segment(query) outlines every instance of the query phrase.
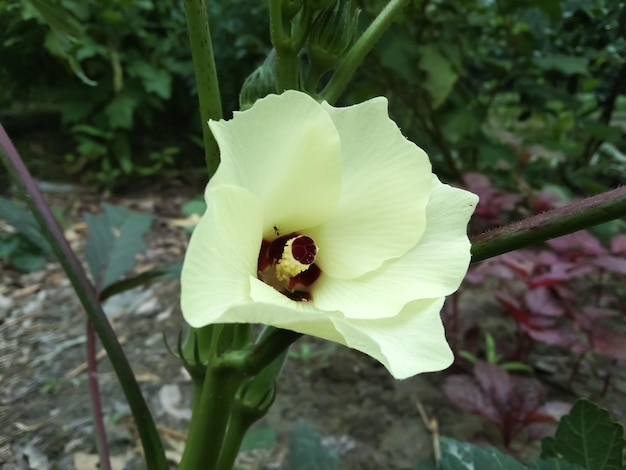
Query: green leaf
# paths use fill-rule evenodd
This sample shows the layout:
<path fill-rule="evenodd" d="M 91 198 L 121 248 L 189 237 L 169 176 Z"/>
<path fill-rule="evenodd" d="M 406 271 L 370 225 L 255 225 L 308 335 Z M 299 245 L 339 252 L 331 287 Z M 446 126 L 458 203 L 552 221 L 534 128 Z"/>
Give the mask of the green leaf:
<path fill-rule="evenodd" d="M 131 76 L 135 76 L 141 79 L 144 87 L 147 92 L 153 93 L 166 100 L 170 98 L 171 92 L 172 76 L 164 69 L 155 67 L 149 63 L 144 61 L 137 61 L 130 64 L 127 70 Z"/>
<path fill-rule="evenodd" d="M 582 399 L 577 402 L 568 414 L 561 419 L 554 438 L 547 438 L 542 441 L 542 457 L 555 457 L 562 458 L 582 466 L 589 470 L 623 470 L 622 455 L 625 442 L 623 428 L 611 420 L 608 412 L 587 400 Z"/>
<path fill-rule="evenodd" d="M 23 251 L 18 252 L 18 253 L 11 255 L 10 260 L 11 263 L 16 269 L 27 272 L 36 271 L 44 268 L 46 263 L 46 258 L 39 254 Z"/>
<path fill-rule="evenodd" d="M 29 211 L 14 203 L 8 199 L 0 196 L 0 218 L 4 219 L 18 231 L 22 235 L 42 251 L 48 255 L 51 251 L 50 246 L 42 234 L 34 217 Z"/>
<path fill-rule="evenodd" d="M 463 443 L 447 437 L 441 437 L 440 441 L 442 454 L 441 465 L 442 470 L 523 470 L 527 467 L 517 461 L 512 457 L 503 453 L 492 447 L 482 448 L 470 443 Z"/>
<path fill-rule="evenodd" d="M 273 428 L 267 427 L 262 427 L 249 430 L 245 435 L 240 448 L 240 452 L 257 449 L 269 449 L 275 446 L 276 442 L 276 434 Z"/>
<path fill-rule="evenodd" d="M 418 52 L 411 44 L 411 37 L 405 33 L 394 31 L 389 31 L 388 38 L 384 38 L 380 44 L 381 53 L 380 56 L 382 65 L 392 70 L 409 84 L 416 84 L 418 77 L 415 66 L 419 59 Z"/>
<path fill-rule="evenodd" d="M 566 460 L 553 458 L 543 459 L 532 463 L 528 468 L 530 470 L 585 470 L 585 468 L 573 463 Z"/>
<path fill-rule="evenodd" d="M 619 127 L 609 125 L 590 119 L 584 119 L 580 121 L 580 123 L 585 131 L 591 135 L 600 139 L 615 143 L 620 142 L 623 132 Z"/>
<path fill-rule="evenodd" d="M 104 112 L 112 129 L 121 128 L 127 129 L 132 128 L 134 111 L 138 103 L 137 100 L 128 94 L 123 93 L 118 95 L 108 104 L 104 110 Z"/>
<path fill-rule="evenodd" d="M 556 56 L 534 58 L 534 63 L 540 68 L 546 70 L 556 70 L 568 75 L 578 74 L 587 75 L 588 73 L 587 66 L 588 62 L 586 58 L 569 56 Z"/>
<path fill-rule="evenodd" d="M 462 443 L 446 437 L 441 437 L 441 443 L 442 457 L 441 464 L 438 468 L 431 462 L 422 462 L 417 465 L 416 470 L 503 470 L 507 469 L 516 470 L 520 469 L 535 470 L 585 470 L 583 467 L 565 460 L 552 458 L 539 460 L 527 466 L 518 462 L 510 456 L 505 454 L 494 448 L 482 448 L 470 443 Z"/>
<path fill-rule="evenodd" d="M 509 371 L 519 371 L 532 372 L 533 368 L 526 364 L 520 362 L 514 361 L 510 362 L 508 362 L 499 364 L 502 369 Z"/>
<path fill-rule="evenodd" d="M 176 279 L 180 277 L 180 273 L 182 266 L 182 262 L 168 267 L 144 272 L 132 277 L 116 281 L 104 288 L 100 295 L 100 299 L 104 300 L 125 291 L 138 287 L 150 284 L 156 281 L 167 279 Z"/>
<path fill-rule="evenodd" d="M 326 447 L 322 444 L 320 436 L 303 420 L 299 420 L 293 431 L 288 456 L 289 468 L 301 470 L 335 470 L 339 469 L 339 462 L 337 454 L 333 450 Z"/>
<path fill-rule="evenodd" d="M 66 61 L 76 76 L 85 84 L 91 86 L 96 86 L 97 82 L 87 77 L 73 51 L 75 44 L 71 42 L 68 37 L 54 31 L 50 31 L 46 36 L 44 42 L 44 46 L 50 53 L 59 57 Z"/>
<path fill-rule="evenodd" d="M 59 5 L 59 2 L 50 0 L 28 0 L 29 2 L 49 27 L 59 33 L 68 35 L 75 41 L 82 33 L 82 29 L 80 24 L 74 16 L 70 12 Z"/>
<path fill-rule="evenodd" d="M 19 234 L 11 234 L 7 236 L 0 236 L 0 258 L 8 257 L 19 250 L 20 242 L 19 238 Z"/>
<path fill-rule="evenodd" d="M 135 265 L 135 255 L 145 250 L 146 246 L 142 236 L 149 230 L 154 217 L 151 215 L 138 213 L 125 208 L 103 203 L 104 212 L 97 215 L 85 214 L 85 218 L 89 231 L 86 246 L 86 259 L 96 288 L 99 293 L 119 279 Z"/>
<path fill-rule="evenodd" d="M 459 355 L 460 356 L 472 363 L 476 363 L 478 360 L 478 358 L 474 355 L 467 351 L 463 350 L 458 353 Z"/>
<path fill-rule="evenodd" d="M 458 76 L 454 70 L 449 60 L 443 55 L 438 47 L 434 45 L 427 45 L 419 48 L 422 55 L 419 64 L 419 68 L 425 72 L 427 76 L 424 86 L 431 96 L 434 108 L 439 107 L 445 100 L 452 90 L 457 80 Z"/>
<path fill-rule="evenodd" d="M 206 209 L 206 203 L 203 198 L 201 199 L 194 199 L 188 202 L 182 206 L 182 212 L 186 215 L 192 215 L 194 214 L 203 215 Z"/>

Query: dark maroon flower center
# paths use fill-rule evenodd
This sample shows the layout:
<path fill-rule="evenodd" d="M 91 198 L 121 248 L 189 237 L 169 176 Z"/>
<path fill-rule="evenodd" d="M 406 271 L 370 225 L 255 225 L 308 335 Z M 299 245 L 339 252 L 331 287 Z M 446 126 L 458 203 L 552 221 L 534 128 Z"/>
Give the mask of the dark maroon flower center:
<path fill-rule="evenodd" d="M 321 274 L 321 270 L 315 263 L 318 248 L 311 237 L 294 233 L 288 235 L 280 236 L 273 240 L 263 239 L 258 260 L 258 278 L 293 300 L 300 301 L 312 301 L 311 287 Z"/>

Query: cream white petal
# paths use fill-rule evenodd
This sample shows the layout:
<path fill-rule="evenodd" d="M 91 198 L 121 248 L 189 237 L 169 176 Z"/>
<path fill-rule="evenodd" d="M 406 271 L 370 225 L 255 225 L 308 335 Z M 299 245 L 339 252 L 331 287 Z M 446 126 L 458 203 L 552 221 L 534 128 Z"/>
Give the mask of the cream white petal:
<path fill-rule="evenodd" d="M 200 327 L 221 321 L 222 314 L 234 305 L 250 303 L 250 275 L 256 276 L 259 251 L 262 239 L 263 221 L 262 205 L 255 196 L 245 189 L 228 185 L 215 187 L 206 192 L 207 209 L 193 233 L 186 253 L 181 275 L 181 307 L 184 318 L 192 327 Z"/>
<path fill-rule="evenodd" d="M 445 296 L 454 292 L 459 286 L 467 270 L 470 259 L 470 244 L 466 233 L 468 221 L 475 208 L 478 198 L 472 193 L 443 184 L 433 175 L 432 180 L 432 191 L 426 211 L 427 225 L 424 233 L 416 246 L 399 259 L 388 261 L 381 268 L 358 279 L 334 279 L 324 273 L 317 281 L 312 292 L 314 302 L 319 309 L 330 311 L 342 311 L 347 317 L 368 319 L 390 317 L 398 314 L 407 302 L 418 299 L 426 299 Z"/>
<path fill-rule="evenodd" d="M 406 305 L 399 314 L 393 317 L 373 320 L 361 320 L 332 318 L 339 333 L 345 337 L 345 345 L 366 353 L 382 363 L 396 379 L 403 379 L 421 373 L 441 370 L 450 366 L 453 361 L 453 355 L 445 338 L 444 330 L 439 313 L 445 299 L 427 299 L 414 301 Z"/>
<path fill-rule="evenodd" d="M 425 211 L 431 184 L 431 165 L 424 151 L 405 138 L 395 123 L 388 116 L 386 98 L 376 98 L 347 108 L 335 108 L 325 103 L 324 107 L 332 119 L 341 139 L 343 180 L 340 199 L 336 211 L 328 222 L 306 231 L 316 242 L 320 249 L 317 262 L 323 271 L 334 278 L 348 279 L 360 276 L 381 266 L 384 261 L 401 256 L 417 243 L 425 229 Z"/>
<path fill-rule="evenodd" d="M 244 187 L 254 194 L 262 203 L 264 210 L 263 224 L 266 237 L 273 235 L 273 226 L 277 227 L 283 234 L 321 224 L 329 218 L 337 205 L 341 188 L 341 152 L 339 136 L 330 117 L 314 99 L 300 92 L 288 91 L 280 95 L 270 95 L 258 101 L 248 110 L 235 113 L 231 121 L 211 121 L 209 125 L 220 147 L 221 163 L 207 188 L 228 184 Z"/>
<path fill-rule="evenodd" d="M 294 301 L 281 294 L 255 277 L 248 277 L 251 298 L 243 302 L 236 303 L 221 311 L 220 315 L 215 319 L 215 323 L 257 323 L 269 325 L 302 333 L 345 344 L 345 338 L 336 330 L 328 313 L 317 310 L 312 303 Z"/>

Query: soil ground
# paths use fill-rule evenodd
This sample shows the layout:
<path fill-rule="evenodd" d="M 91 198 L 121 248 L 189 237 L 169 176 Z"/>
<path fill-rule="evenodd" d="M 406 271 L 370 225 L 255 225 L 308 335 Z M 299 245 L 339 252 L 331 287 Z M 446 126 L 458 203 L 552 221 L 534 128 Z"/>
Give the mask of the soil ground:
<path fill-rule="evenodd" d="M 300 418 L 307 422 L 341 455 L 342 469 L 414 469 L 417 461 L 432 455 L 432 437 L 420 417 L 416 405 L 419 399 L 431 418 L 436 418 L 440 434 L 460 439 L 490 440 L 496 435 L 492 426 L 454 406 L 442 392 L 443 373 L 422 375 L 405 381 L 394 381 L 381 365 L 358 352 L 306 337 L 292 347 L 293 352 L 280 381 L 277 399 L 268 415 L 256 425 L 274 428 L 278 442 L 271 450 L 246 452 L 239 460 L 240 469 L 286 469 L 285 457 L 290 431 Z M 50 261 L 42 272 L 20 273 L 3 264 L 0 276 L 0 469 L 98 469 L 85 362 L 85 316 L 66 278 L 56 262 Z M 105 306 L 164 437 L 173 468 L 180 455 L 190 414 L 191 382 L 179 361 L 164 349 L 163 334 L 173 343 L 183 325 L 179 307 L 179 284 L 172 280 L 112 298 Z M 67 235 L 75 249 L 82 254 L 86 232 L 80 213 L 97 211 L 102 200 L 155 214 L 159 217 L 147 239 L 149 248 L 138 260 L 137 269 L 144 270 L 182 260 L 188 234 L 171 221 L 182 217 L 181 205 L 194 196 L 179 187 L 147 191 L 139 196 L 117 197 L 103 196 L 72 187 L 67 191 L 46 193 L 50 204 L 63 213 Z M 589 396 L 610 409 L 617 421 L 626 420 L 626 371 L 623 363 L 617 364 L 608 394 L 599 398 L 606 361 L 588 360 L 583 362 L 571 391 L 564 388 L 573 359 L 564 351 L 548 351 L 541 360 L 554 366 L 549 377 L 549 398 L 573 403 L 577 396 Z M 120 388 L 104 354 L 99 358 L 99 377 L 108 432 L 115 468 L 138 469 L 142 467 L 134 426 Z M 494 308 L 485 294 L 481 315 Z M 537 453 L 536 443 L 525 455 Z"/>

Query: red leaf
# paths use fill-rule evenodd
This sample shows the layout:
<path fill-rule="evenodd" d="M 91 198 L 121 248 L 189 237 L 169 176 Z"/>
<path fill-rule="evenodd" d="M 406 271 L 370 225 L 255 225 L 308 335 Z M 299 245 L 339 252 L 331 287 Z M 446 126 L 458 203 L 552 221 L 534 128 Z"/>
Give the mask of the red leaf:
<path fill-rule="evenodd" d="M 600 320 L 618 315 L 620 313 L 614 309 L 601 307 L 591 306 L 593 305 L 587 305 L 582 308 L 582 311 L 585 316 L 595 321 Z"/>
<path fill-rule="evenodd" d="M 498 423 L 499 419 L 499 414 L 490 398 L 481 390 L 474 377 L 463 375 L 451 375 L 444 380 L 443 387 L 444 392 L 449 399 L 458 406 L 472 413 L 482 416 L 491 422 Z"/>
<path fill-rule="evenodd" d="M 599 267 L 619 274 L 626 275 L 626 258 L 608 255 L 599 256 L 591 260 L 592 264 Z"/>
<path fill-rule="evenodd" d="M 480 387 L 483 391 L 487 392 L 494 402 L 497 408 L 501 408 L 508 403 L 513 387 L 511 376 L 508 372 L 496 365 L 482 361 L 475 362 L 473 372 L 475 377 L 478 382 Z"/>
<path fill-rule="evenodd" d="M 549 316 L 561 316 L 565 313 L 565 309 L 551 290 L 545 287 L 540 287 L 538 288 L 527 291 L 524 296 L 525 302 L 529 309 L 533 314 L 537 314 Z"/>
<path fill-rule="evenodd" d="M 593 271 L 592 266 L 582 265 L 578 265 L 570 263 L 563 262 L 551 265 L 548 273 L 533 278 L 529 283 L 529 288 L 547 287 L 569 281 L 585 275 Z"/>
<path fill-rule="evenodd" d="M 473 371 L 474 377 L 456 375 L 448 377 L 444 382 L 444 392 L 455 404 L 496 424 L 501 431 L 506 442 L 510 442 L 514 435 L 527 425 L 537 421 L 545 421 L 550 419 L 547 414 L 537 412 L 545 400 L 545 395 L 543 387 L 537 380 L 524 377 L 514 376 L 494 364 L 478 361 L 475 365 Z"/>
<path fill-rule="evenodd" d="M 601 354 L 613 358 L 621 360 L 622 359 L 626 359 L 626 344 L 624 332 L 620 332 L 606 329 L 601 327 L 599 327 L 592 331 L 592 343 L 595 350 Z"/>
<path fill-rule="evenodd" d="M 570 234 L 547 241 L 546 243 L 555 250 L 561 252 L 573 252 L 588 255 L 598 255 L 605 254 L 606 250 L 595 237 L 585 230 L 581 230 Z"/>
<path fill-rule="evenodd" d="M 523 325 L 527 325 L 531 322 L 530 314 L 526 311 L 522 309 L 518 301 L 512 297 L 507 294 L 505 294 L 497 291 L 494 295 L 499 302 L 513 315 L 517 323 Z"/>
<path fill-rule="evenodd" d="M 586 349 L 580 341 L 578 334 L 572 330 L 566 330 L 564 326 L 560 328 L 546 329 L 542 330 L 536 329 L 529 329 L 525 331 L 534 340 L 572 350 L 574 352 L 582 352 Z"/>
<path fill-rule="evenodd" d="M 621 234 L 614 236 L 611 241 L 611 252 L 616 254 L 619 253 L 626 253 L 626 234 Z"/>

